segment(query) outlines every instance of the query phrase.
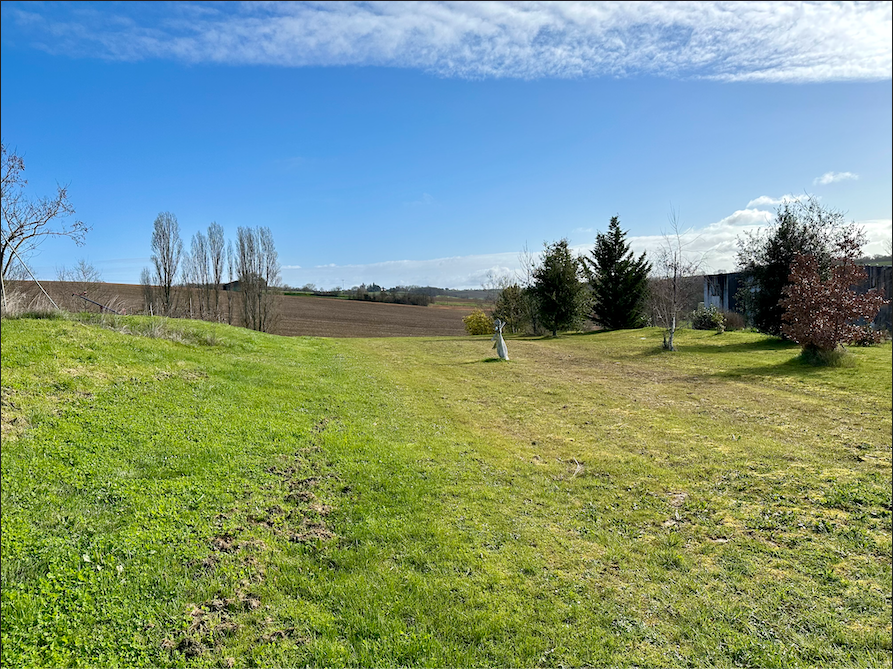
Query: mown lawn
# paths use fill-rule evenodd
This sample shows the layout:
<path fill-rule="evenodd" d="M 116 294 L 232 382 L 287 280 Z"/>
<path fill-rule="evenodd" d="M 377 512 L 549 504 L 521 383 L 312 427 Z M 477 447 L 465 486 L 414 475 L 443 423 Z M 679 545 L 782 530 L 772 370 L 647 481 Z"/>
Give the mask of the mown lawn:
<path fill-rule="evenodd" d="M 644 666 L 889 666 L 891 659 L 891 346 L 855 350 L 852 368 L 814 369 L 799 364 L 796 348 L 755 334 L 682 332 L 678 354 L 660 353 L 660 332 L 646 330 L 509 341 L 510 363 L 494 361 L 489 337 L 338 340 L 272 337 L 212 324 L 127 318 L 105 321 L 117 329 L 65 320 L 4 320 L 2 330 L 2 666 L 536 666 L 579 665 Z"/>

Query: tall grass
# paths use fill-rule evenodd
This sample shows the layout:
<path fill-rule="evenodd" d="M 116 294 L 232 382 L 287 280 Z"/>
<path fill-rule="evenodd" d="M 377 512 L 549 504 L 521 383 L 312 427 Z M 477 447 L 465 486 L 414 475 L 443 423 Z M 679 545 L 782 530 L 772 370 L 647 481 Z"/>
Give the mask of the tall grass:
<path fill-rule="evenodd" d="M 0 303 L 0 318 L 6 319 L 29 318 L 64 318 L 65 312 L 57 308 L 43 295 L 31 297 L 17 291 L 9 291 L 4 294 L 4 298 Z"/>

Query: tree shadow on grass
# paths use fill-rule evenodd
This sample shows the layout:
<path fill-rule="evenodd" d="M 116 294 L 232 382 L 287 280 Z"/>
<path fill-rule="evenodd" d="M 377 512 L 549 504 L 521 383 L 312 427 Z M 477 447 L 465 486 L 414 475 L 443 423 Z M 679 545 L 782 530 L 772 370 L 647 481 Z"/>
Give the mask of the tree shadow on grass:
<path fill-rule="evenodd" d="M 673 355 L 689 353 L 704 354 L 753 353 L 782 351 L 789 350 L 793 351 L 799 348 L 798 344 L 778 338 L 767 337 L 761 340 L 746 342 L 725 343 L 721 340 L 714 344 L 681 342 L 676 340 L 677 351 L 670 352 L 660 346 L 651 347 L 638 353 L 639 357 L 649 357 L 666 354 Z M 715 337 L 723 337 L 722 333 L 717 333 Z"/>
<path fill-rule="evenodd" d="M 773 351 L 796 350 L 800 348 L 798 344 L 783 339 L 767 337 L 768 338 L 750 342 L 742 342 L 725 344 L 720 342 L 715 345 L 707 344 L 700 344 L 678 343 L 679 351 L 705 354 L 730 353 L 753 353 Z M 722 333 L 715 336 L 722 337 Z"/>
<path fill-rule="evenodd" d="M 784 377 L 788 378 L 807 377 L 827 369 L 828 367 L 810 364 L 802 359 L 799 354 L 785 361 L 763 365 L 757 365 L 727 369 L 715 372 L 709 375 L 714 378 L 730 379 L 750 377 Z"/>
<path fill-rule="evenodd" d="M 719 341 L 715 344 L 691 343 L 679 342 L 677 351 L 673 352 L 667 351 L 658 346 L 641 352 L 639 357 L 652 357 L 662 355 L 677 355 L 689 353 L 707 356 L 721 354 L 745 354 L 749 356 L 748 361 L 759 360 L 760 354 L 774 354 L 771 361 L 764 364 L 753 364 L 745 366 L 726 366 L 722 369 L 705 373 L 703 377 L 721 378 L 764 377 L 770 376 L 781 377 L 806 377 L 822 371 L 826 366 L 814 365 L 799 356 L 800 347 L 797 343 L 774 337 L 766 337 L 755 341 L 726 343 Z M 779 361 L 777 353 L 790 352 L 792 357 Z M 723 337 L 719 333 L 715 337 Z"/>

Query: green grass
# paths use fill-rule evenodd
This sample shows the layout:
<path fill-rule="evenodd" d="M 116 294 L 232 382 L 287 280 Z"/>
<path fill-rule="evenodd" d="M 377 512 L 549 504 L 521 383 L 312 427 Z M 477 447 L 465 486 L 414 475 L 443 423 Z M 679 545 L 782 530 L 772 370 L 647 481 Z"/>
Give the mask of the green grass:
<path fill-rule="evenodd" d="M 492 300 L 476 299 L 468 298 L 468 299 L 449 297 L 437 296 L 432 304 L 440 306 L 453 306 L 460 307 L 483 308 L 491 308 L 493 304 Z"/>
<path fill-rule="evenodd" d="M 891 346 L 853 350 L 852 368 L 812 368 L 799 361 L 797 348 L 750 333 L 679 332 L 677 354 L 661 353 L 658 330 L 508 340 L 511 362 L 493 364 L 490 337 L 341 340 L 274 337 L 211 324 L 97 316 L 92 323 L 27 319 L 2 321 L 2 662 L 4 666 L 559 666 L 889 666 L 891 656 Z"/>

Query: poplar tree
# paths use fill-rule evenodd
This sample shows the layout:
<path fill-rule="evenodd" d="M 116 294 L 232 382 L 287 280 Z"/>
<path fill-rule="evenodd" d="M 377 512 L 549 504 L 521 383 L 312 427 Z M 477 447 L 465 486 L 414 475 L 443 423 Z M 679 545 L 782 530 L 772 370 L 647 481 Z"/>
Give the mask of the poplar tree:
<path fill-rule="evenodd" d="M 156 285 L 160 287 L 161 293 L 162 311 L 163 315 L 170 316 L 173 310 L 173 287 L 178 271 L 183 252 L 183 245 L 180 238 L 179 225 L 176 216 L 169 212 L 161 212 L 155 219 L 152 237 L 152 262 L 155 270 L 153 278 Z"/>

